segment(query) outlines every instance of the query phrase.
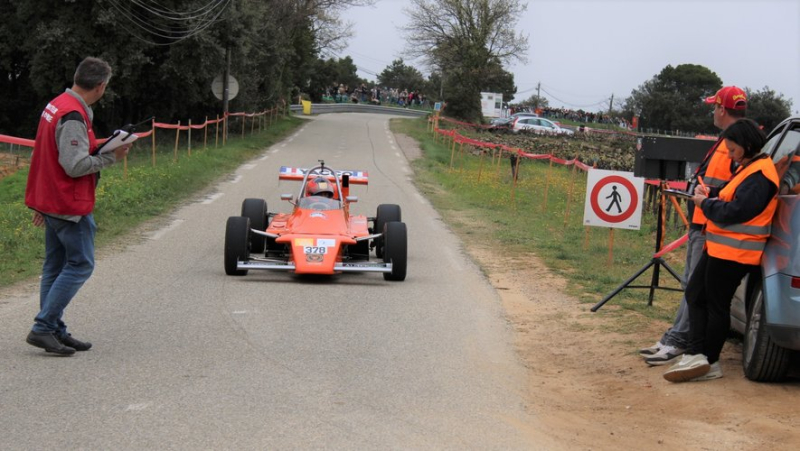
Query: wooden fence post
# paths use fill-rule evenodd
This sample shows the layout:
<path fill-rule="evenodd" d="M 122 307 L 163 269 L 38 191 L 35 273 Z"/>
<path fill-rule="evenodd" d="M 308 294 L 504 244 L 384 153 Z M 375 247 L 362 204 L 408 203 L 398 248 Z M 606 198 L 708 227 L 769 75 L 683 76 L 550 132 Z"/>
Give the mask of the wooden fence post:
<path fill-rule="evenodd" d="M 156 165 L 156 131 L 155 120 L 153 117 L 152 122 L 152 155 L 152 166 L 155 167 Z"/>
<path fill-rule="evenodd" d="M 178 162 L 178 148 L 179 138 L 180 126 L 180 122 L 179 120 L 177 126 L 176 131 L 176 135 L 174 149 L 174 162 Z"/>

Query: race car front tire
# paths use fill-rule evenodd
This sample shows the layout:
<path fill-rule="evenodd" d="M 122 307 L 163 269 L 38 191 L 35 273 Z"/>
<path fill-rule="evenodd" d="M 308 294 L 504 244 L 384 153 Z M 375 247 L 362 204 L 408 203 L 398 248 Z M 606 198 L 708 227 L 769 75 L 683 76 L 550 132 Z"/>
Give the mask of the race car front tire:
<path fill-rule="evenodd" d="M 384 245 L 383 259 L 385 263 L 392 263 L 392 273 L 383 273 L 384 279 L 391 281 L 402 281 L 406 279 L 407 263 L 407 229 L 405 224 L 398 221 L 385 223 L 383 231 Z"/>
<path fill-rule="evenodd" d="M 250 226 L 254 229 L 261 231 L 266 231 L 267 227 L 268 215 L 267 202 L 262 199 L 248 198 L 243 201 L 241 211 L 241 216 L 246 217 L 250 219 Z M 251 253 L 256 254 L 264 253 L 265 248 L 265 241 L 266 237 L 256 234 L 249 234 L 249 249 Z"/>
<path fill-rule="evenodd" d="M 241 216 L 237 217 L 228 217 L 226 225 L 225 243 L 224 252 L 224 265 L 226 274 L 233 276 L 243 276 L 247 274 L 249 270 L 241 270 L 237 269 L 237 265 L 238 261 L 247 261 L 249 258 L 248 245 L 250 233 L 250 223 L 249 218 Z"/>
<path fill-rule="evenodd" d="M 401 210 L 399 205 L 393 204 L 378 204 L 374 225 L 375 226 L 374 233 L 382 233 L 384 229 L 384 224 L 391 222 L 397 222 L 401 221 Z M 382 258 L 384 253 L 384 241 L 383 237 L 378 237 L 373 240 L 375 245 L 375 253 L 378 258 Z"/>

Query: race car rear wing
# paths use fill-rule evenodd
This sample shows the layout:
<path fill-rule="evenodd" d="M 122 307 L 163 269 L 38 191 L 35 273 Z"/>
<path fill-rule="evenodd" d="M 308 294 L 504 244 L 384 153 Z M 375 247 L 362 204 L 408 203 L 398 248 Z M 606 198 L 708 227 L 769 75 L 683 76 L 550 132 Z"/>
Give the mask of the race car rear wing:
<path fill-rule="evenodd" d="M 292 180 L 303 181 L 305 176 L 309 169 L 303 168 L 297 168 L 282 166 L 280 169 L 279 180 Z M 344 170 L 342 171 L 333 171 L 338 179 L 341 179 L 344 174 L 349 175 L 349 183 L 351 184 L 368 185 L 368 172 L 364 171 L 358 171 Z M 327 178 L 333 182 L 334 178 L 333 174 L 325 173 L 320 175 Z M 325 170 L 329 172 L 332 171 L 326 167 Z M 314 169 L 311 169 L 312 173 L 315 173 Z"/>

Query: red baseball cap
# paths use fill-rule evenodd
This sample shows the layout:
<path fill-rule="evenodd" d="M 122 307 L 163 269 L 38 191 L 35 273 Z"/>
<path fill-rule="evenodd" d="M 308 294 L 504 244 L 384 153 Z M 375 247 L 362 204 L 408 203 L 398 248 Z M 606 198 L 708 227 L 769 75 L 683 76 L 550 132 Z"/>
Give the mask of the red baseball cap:
<path fill-rule="evenodd" d="M 747 100 L 745 92 L 741 89 L 735 86 L 727 86 L 722 88 L 713 96 L 708 97 L 704 100 L 706 104 L 715 104 L 720 105 L 727 109 L 742 110 L 746 109 L 747 105 Z"/>

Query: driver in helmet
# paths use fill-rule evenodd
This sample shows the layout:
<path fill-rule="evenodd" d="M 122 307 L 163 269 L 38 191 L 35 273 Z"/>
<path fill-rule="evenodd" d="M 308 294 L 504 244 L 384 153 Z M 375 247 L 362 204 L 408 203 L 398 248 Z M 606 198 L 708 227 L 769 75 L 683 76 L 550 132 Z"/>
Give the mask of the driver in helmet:
<path fill-rule="evenodd" d="M 309 181 L 308 182 L 306 188 L 306 196 L 320 196 L 332 199 L 335 198 L 335 188 L 333 184 L 327 179 L 323 177 L 317 177 Z"/>

